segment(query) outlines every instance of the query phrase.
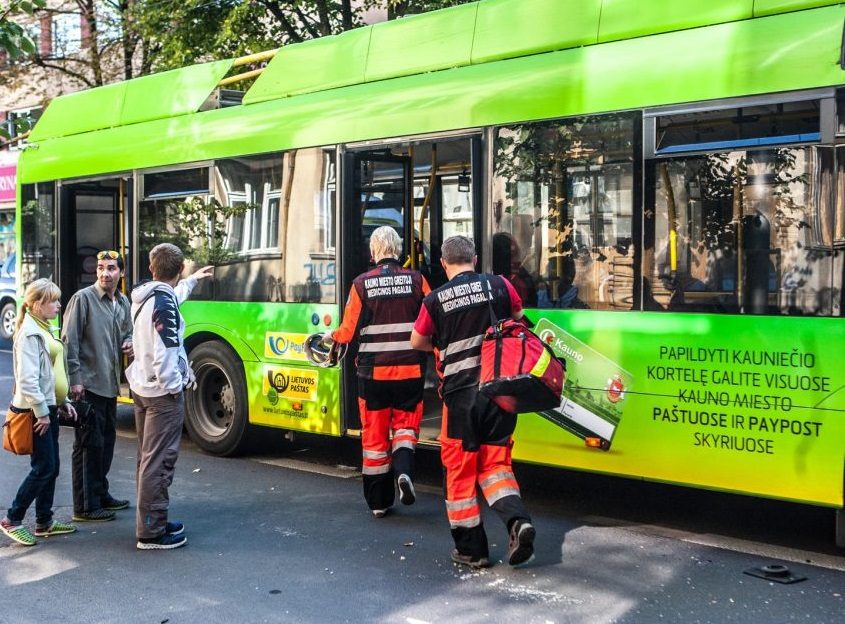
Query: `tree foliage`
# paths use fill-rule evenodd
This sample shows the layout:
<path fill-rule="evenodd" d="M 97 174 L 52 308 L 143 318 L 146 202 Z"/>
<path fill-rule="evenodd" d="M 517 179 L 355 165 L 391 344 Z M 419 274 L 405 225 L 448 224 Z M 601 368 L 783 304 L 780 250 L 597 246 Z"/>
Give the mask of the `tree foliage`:
<path fill-rule="evenodd" d="M 15 60 L 23 56 L 35 53 L 35 43 L 18 20 L 22 16 L 33 15 L 35 11 L 44 7 L 46 0 L 12 0 L 7 3 L 0 4 L 0 51 L 5 52 L 9 59 Z"/>
<path fill-rule="evenodd" d="M 225 206 L 213 198 L 192 197 L 182 201 L 172 201 L 167 203 L 162 213 L 153 213 L 140 217 L 139 231 L 142 248 L 148 249 L 157 244 L 166 242 L 174 244 L 184 251 L 186 258 L 201 265 L 220 264 L 229 260 L 236 254 L 226 245 L 227 225 L 233 218 L 241 218 L 256 206 L 248 204 L 240 204 L 236 206 Z"/>
<path fill-rule="evenodd" d="M 366 0 L 357 3 L 349 0 L 138 0 L 134 4 L 133 22 L 143 47 L 143 73 L 181 67 L 188 64 L 212 59 L 243 55 L 343 32 L 363 25 L 366 12 L 371 9 L 385 9 L 389 19 L 467 3 L 473 0 Z"/>
<path fill-rule="evenodd" d="M 0 4 L 0 48 L 17 61 L 8 71 L 8 79 L 25 76 L 33 66 L 70 77 L 84 87 L 94 87 L 120 80 L 215 59 L 242 56 L 341 32 L 362 26 L 368 10 L 380 9 L 391 19 L 466 3 L 473 0 L 76 0 L 46 5 L 44 0 L 12 0 L 6 9 Z M 33 18 L 67 16 L 81 17 L 83 24 L 81 41 L 62 43 L 61 33 L 52 33 L 57 45 L 40 48 L 12 18 L 29 13 Z"/>

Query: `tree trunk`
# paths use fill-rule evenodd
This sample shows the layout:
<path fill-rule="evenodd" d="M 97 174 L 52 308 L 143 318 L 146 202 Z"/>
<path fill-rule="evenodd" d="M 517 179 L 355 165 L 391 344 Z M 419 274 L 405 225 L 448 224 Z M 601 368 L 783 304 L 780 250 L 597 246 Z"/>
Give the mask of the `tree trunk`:
<path fill-rule="evenodd" d="M 135 0 L 123 0 L 117 5 L 120 12 L 121 38 L 121 43 L 123 59 L 123 66 L 124 80 L 128 80 L 134 78 L 134 73 L 133 60 L 138 41 L 134 31 L 134 23 L 130 14 Z"/>
<path fill-rule="evenodd" d="M 318 28 L 321 36 L 327 36 L 332 34 L 331 22 L 327 5 L 326 0 L 316 0 L 316 4 L 319 20 Z"/>
<path fill-rule="evenodd" d="M 342 22 L 342 26 L 344 31 L 349 30 L 353 28 L 353 13 L 351 4 L 351 0 L 341 0 Z"/>
<path fill-rule="evenodd" d="M 94 0 L 77 0 L 77 4 L 80 9 L 84 21 L 87 28 L 83 35 L 83 48 L 87 49 L 93 84 L 100 87 L 104 84 L 100 50 L 98 46 L 98 38 L 97 19 L 95 11 L 95 4 Z"/>

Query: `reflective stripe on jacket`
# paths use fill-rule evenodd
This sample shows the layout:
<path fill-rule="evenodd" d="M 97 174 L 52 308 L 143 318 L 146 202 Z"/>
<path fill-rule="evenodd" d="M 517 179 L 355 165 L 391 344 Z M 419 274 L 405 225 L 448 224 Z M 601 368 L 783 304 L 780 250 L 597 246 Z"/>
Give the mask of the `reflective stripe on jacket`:
<path fill-rule="evenodd" d="M 359 342 L 357 364 L 358 376 L 382 380 L 418 378 L 422 375 L 426 354 L 410 347 L 410 335 L 424 296 L 430 291 L 427 283 L 419 272 L 402 268 L 397 260 L 390 258 L 379 261 L 376 267 L 357 277 L 353 282 L 341 327 L 333 332 L 333 338 L 340 342 L 349 342 L 357 335 Z"/>
<path fill-rule="evenodd" d="M 513 304 L 506 280 L 500 276 L 484 274 L 479 275 L 472 271 L 467 271 L 456 276 L 444 285 L 433 291 L 423 301 L 436 331 L 432 337 L 433 346 L 438 350 L 438 369 L 442 376 L 442 394 L 479 384 L 481 345 L 485 332 L 491 325 L 490 312 L 485 291 L 490 293 L 494 313 L 497 319 L 511 317 Z"/>

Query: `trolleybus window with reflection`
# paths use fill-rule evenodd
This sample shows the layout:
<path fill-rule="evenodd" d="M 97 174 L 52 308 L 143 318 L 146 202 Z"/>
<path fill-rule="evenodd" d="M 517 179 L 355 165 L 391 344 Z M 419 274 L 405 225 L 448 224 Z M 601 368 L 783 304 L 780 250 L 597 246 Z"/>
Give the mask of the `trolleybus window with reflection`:
<path fill-rule="evenodd" d="M 208 263 L 213 252 L 210 248 L 210 241 L 199 235 L 208 228 L 206 215 L 209 207 L 209 167 L 192 168 L 148 173 L 142 176 L 142 199 L 139 203 L 138 214 L 139 279 L 151 278 L 147 260 L 150 250 L 159 243 L 173 243 L 184 251 L 188 260 L 197 260 L 198 264 Z"/>
<path fill-rule="evenodd" d="M 25 285 L 39 278 L 48 278 L 55 281 L 56 257 L 55 241 L 56 237 L 55 220 L 55 185 L 52 181 L 21 186 L 21 210 L 22 222 L 21 226 L 22 252 L 19 263 L 22 283 Z"/>
<path fill-rule="evenodd" d="M 804 315 L 828 315 L 832 314 L 834 269 L 832 193 L 832 149 L 825 147 L 782 147 L 770 149 L 734 151 L 652 161 L 647 171 L 644 271 L 646 286 L 644 290 L 645 308 L 659 310 Z"/>
<path fill-rule="evenodd" d="M 493 272 L 508 276 L 528 307 L 559 308 L 632 309 L 633 301 L 635 243 L 632 237 L 633 201 L 633 135 L 634 115 L 618 114 L 512 126 L 498 129 L 495 144 L 495 177 L 493 185 Z"/>
<path fill-rule="evenodd" d="M 223 245 L 226 253 L 215 272 L 213 299 L 228 301 L 252 301 L 333 303 L 335 299 L 335 161 L 333 149 L 311 148 L 286 152 L 216 161 L 213 192 L 221 206 L 242 209 L 227 217 Z"/>
<path fill-rule="evenodd" d="M 335 170 L 333 149 L 313 148 L 287 152 L 222 160 L 214 163 L 212 187 L 204 192 L 197 187 L 202 175 L 184 173 L 171 176 L 165 185 L 154 179 L 159 195 L 151 197 L 147 192 L 139 210 L 139 238 L 142 258 L 158 243 L 170 241 L 186 251 L 188 273 L 205 264 L 216 265 L 215 280 L 198 284 L 191 298 L 230 301 L 257 301 L 330 303 L 335 301 Z M 149 184 L 146 179 L 160 174 L 145 174 L 145 191 Z"/>

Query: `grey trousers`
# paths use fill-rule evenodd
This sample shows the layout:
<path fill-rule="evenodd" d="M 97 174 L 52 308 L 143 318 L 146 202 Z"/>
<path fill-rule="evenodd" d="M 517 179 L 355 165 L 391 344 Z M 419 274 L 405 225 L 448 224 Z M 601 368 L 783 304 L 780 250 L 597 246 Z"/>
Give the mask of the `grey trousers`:
<path fill-rule="evenodd" d="M 184 395 L 180 392 L 177 396 L 145 397 L 134 395 L 136 428 L 138 440 L 137 469 L 137 497 L 136 538 L 155 538 L 164 534 L 168 515 L 169 497 L 168 489 L 173 480 L 175 465 L 178 456 L 184 418 Z"/>

